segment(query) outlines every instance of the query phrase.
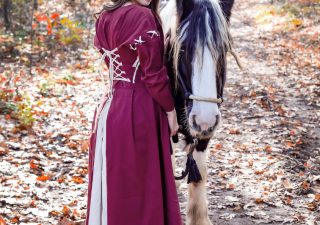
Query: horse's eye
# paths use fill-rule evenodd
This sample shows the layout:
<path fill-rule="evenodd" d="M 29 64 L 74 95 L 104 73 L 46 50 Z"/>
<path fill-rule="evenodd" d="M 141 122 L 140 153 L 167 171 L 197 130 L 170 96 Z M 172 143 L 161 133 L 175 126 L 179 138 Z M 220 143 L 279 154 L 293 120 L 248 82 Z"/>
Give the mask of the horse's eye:
<path fill-rule="evenodd" d="M 181 53 L 185 52 L 186 49 L 183 45 L 180 49 L 180 52 L 183 52 Z"/>

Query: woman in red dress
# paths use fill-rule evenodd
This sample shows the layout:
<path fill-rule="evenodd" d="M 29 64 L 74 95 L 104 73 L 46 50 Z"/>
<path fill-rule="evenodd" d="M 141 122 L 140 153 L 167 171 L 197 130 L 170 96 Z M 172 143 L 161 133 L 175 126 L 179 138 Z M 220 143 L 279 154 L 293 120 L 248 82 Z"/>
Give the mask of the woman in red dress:
<path fill-rule="evenodd" d="M 182 225 L 178 198 L 172 169 L 170 136 L 175 135 L 178 129 L 176 114 L 167 71 L 163 61 L 164 47 L 164 38 L 157 10 L 158 0 L 113 0 L 112 4 L 105 6 L 96 22 L 96 31 L 94 44 L 99 50 L 109 69 L 110 90 L 95 112 L 90 140 L 89 157 L 89 177 L 86 225 Z"/>

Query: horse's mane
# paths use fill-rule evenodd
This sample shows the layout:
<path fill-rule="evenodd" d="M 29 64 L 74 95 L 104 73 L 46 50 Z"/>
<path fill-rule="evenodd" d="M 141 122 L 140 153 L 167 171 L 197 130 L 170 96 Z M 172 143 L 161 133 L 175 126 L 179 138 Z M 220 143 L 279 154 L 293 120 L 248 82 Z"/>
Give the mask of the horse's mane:
<path fill-rule="evenodd" d="M 217 62 L 220 56 L 225 54 L 229 50 L 230 44 L 228 29 L 226 20 L 219 4 L 218 0 L 194 0 L 193 7 L 188 16 L 183 19 L 183 6 L 177 6 L 178 22 L 176 32 L 173 36 L 173 43 L 170 45 L 173 46 L 173 51 L 174 69 L 177 76 L 178 74 L 178 65 L 181 52 L 183 50 L 187 61 L 191 63 L 196 55 L 200 58 L 199 62 L 203 63 L 203 56 L 204 48 L 208 47 L 215 62 Z"/>

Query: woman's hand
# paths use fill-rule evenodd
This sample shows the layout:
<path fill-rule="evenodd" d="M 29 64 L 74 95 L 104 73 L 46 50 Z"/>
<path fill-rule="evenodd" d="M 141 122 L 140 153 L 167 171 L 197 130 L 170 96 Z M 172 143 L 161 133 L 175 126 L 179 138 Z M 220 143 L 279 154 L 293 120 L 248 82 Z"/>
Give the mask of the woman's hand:
<path fill-rule="evenodd" d="M 176 110 L 175 109 L 169 112 L 167 112 L 167 114 L 170 130 L 170 135 L 171 137 L 177 134 L 179 127 L 177 120 Z"/>

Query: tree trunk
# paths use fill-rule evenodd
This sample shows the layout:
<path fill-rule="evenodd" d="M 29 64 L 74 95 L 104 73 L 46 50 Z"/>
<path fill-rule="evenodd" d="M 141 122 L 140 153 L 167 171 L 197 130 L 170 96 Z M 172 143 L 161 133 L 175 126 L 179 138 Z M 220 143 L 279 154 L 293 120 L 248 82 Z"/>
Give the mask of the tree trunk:
<path fill-rule="evenodd" d="M 11 0 L 4 0 L 3 4 L 4 20 L 6 31 L 8 31 L 12 26 L 10 19 L 10 14 Z"/>
<path fill-rule="evenodd" d="M 34 17 L 33 19 L 33 16 L 34 12 L 37 8 L 38 6 L 38 2 L 39 1 L 35 0 L 32 2 L 34 3 L 32 9 L 30 19 L 30 35 L 31 47 L 29 57 L 29 71 L 30 75 L 34 75 L 32 73 L 33 60 L 32 56 L 33 52 L 33 45 L 34 31 L 32 27 Z"/>
<path fill-rule="evenodd" d="M 36 10 L 38 10 L 38 0 L 34 0 L 34 3 L 33 8 Z M 33 16 L 33 15 L 32 14 L 32 16 Z"/>

